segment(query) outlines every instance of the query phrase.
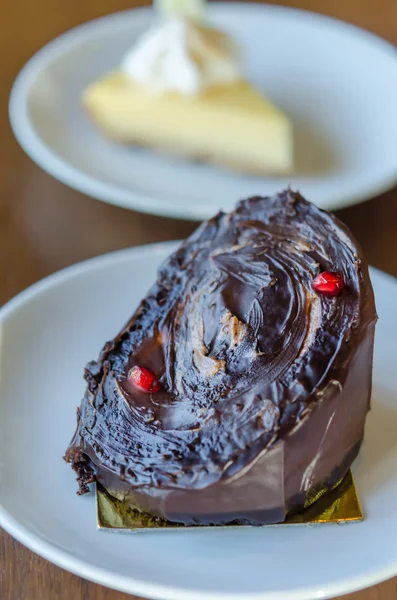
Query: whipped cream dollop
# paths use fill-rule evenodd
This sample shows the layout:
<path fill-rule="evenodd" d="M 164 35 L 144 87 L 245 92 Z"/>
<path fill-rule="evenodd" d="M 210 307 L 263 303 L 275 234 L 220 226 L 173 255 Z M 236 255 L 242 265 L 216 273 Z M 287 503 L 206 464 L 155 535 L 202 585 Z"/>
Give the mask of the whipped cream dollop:
<path fill-rule="evenodd" d="M 121 68 L 124 75 L 154 93 L 176 92 L 188 96 L 197 95 L 212 86 L 227 84 L 240 80 L 241 74 L 238 48 L 228 35 L 182 15 L 183 16 L 172 16 L 144 33 L 122 59 Z"/>

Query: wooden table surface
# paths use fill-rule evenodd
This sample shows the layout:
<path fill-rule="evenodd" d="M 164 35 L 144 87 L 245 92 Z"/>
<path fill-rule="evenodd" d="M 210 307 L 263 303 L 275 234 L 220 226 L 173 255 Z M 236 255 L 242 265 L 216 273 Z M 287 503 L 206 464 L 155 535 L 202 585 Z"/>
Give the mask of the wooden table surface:
<path fill-rule="evenodd" d="M 86 20 L 134 5 L 134 0 L 27 0 L 8 0 L 3 6 L 0 22 L 0 235 L 0 305 L 29 285 L 52 272 L 83 259 L 113 250 L 138 244 L 184 237 L 194 229 L 196 224 L 143 215 L 106 205 L 69 189 L 43 172 L 28 159 L 17 145 L 8 126 L 7 104 L 10 87 L 18 71 L 32 54 L 53 37 Z M 0 531 L 0 600 L 126 600 L 131 597 L 85 581 L 54 566 L 23 547 L 4 532 Z M 362 244 L 370 263 L 397 277 L 397 187 L 387 193 L 363 204 L 340 211 L 338 215 L 348 224 Z M 362 26 L 397 44 L 397 0 L 321 0 L 297 0 L 283 3 L 329 14 Z M 397 578 L 349 596 L 350 600 L 395 600 L 397 596 Z"/>

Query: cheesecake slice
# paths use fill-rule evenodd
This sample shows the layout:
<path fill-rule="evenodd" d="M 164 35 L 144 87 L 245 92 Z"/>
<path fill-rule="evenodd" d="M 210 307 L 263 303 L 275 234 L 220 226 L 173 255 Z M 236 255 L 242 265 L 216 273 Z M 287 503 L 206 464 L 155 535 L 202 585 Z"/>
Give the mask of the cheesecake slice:
<path fill-rule="evenodd" d="M 286 173 L 291 171 L 293 164 L 293 140 L 291 123 L 285 115 L 250 84 L 244 76 L 238 47 L 229 35 L 205 24 L 189 19 L 185 15 L 169 18 L 144 32 L 122 59 L 119 67 L 91 84 L 83 93 L 83 103 L 100 128 L 115 140 L 126 143 L 140 145 L 191 159 L 203 160 L 244 172 L 258 173 Z"/>
<path fill-rule="evenodd" d="M 145 146 L 192 159 L 199 159 L 244 172 L 258 173 L 289 172 L 293 164 L 292 128 L 290 122 L 282 112 L 244 81 L 209 88 L 197 96 L 188 96 L 172 92 L 160 95 L 154 95 L 141 86 L 130 81 L 122 72 L 118 71 L 104 77 L 91 85 L 84 93 L 83 102 L 100 128 L 117 141 Z"/>

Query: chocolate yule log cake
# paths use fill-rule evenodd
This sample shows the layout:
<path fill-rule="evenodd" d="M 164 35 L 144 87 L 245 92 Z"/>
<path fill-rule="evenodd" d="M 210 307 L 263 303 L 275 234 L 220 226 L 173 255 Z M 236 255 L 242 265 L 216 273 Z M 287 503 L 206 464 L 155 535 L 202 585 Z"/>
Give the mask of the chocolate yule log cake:
<path fill-rule="evenodd" d="M 98 360 L 88 364 L 85 373 L 87 390 L 78 413 L 77 431 L 64 457 L 77 473 L 80 494 L 87 492 L 89 483 L 99 481 L 113 496 L 146 513 L 184 524 L 218 524 L 234 522 L 254 524 L 282 522 L 287 514 L 305 508 L 312 498 L 334 487 L 348 471 L 359 450 L 363 437 L 366 415 L 370 407 L 374 330 L 377 318 L 367 265 L 356 241 L 341 222 L 289 190 L 272 197 L 254 197 L 240 202 L 232 214 L 221 213 L 201 225 L 161 267 L 156 282 L 123 330 L 103 348 Z"/>

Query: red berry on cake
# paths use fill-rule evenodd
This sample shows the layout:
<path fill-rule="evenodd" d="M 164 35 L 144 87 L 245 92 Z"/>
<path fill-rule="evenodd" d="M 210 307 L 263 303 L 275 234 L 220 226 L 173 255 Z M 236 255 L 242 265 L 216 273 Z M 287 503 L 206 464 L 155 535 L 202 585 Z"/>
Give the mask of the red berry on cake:
<path fill-rule="evenodd" d="M 148 369 L 144 367 L 139 366 L 135 366 L 128 372 L 128 378 L 136 387 L 145 392 L 154 393 L 160 391 L 160 385 L 154 374 Z"/>
<path fill-rule="evenodd" d="M 328 271 L 324 271 L 315 277 L 312 283 L 313 288 L 317 293 L 332 297 L 338 296 L 344 287 L 344 281 L 342 275 L 336 272 Z"/>

